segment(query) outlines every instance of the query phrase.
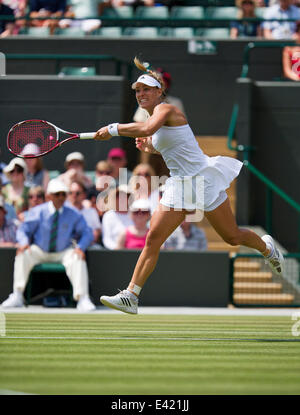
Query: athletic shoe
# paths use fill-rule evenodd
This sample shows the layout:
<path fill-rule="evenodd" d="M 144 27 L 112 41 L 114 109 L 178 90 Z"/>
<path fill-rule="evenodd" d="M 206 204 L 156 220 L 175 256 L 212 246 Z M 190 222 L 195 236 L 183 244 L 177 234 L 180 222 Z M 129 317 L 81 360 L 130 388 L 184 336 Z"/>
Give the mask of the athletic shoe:
<path fill-rule="evenodd" d="M 82 297 L 78 300 L 77 306 L 77 310 L 79 311 L 86 312 L 94 311 L 96 309 L 95 305 L 91 302 L 90 298 L 86 295 Z"/>
<path fill-rule="evenodd" d="M 137 314 L 138 312 L 138 298 L 128 290 L 122 290 L 124 291 L 120 291 L 117 295 L 109 297 L 110 296 L 101 296 L 100 299 L 101 303 L 109 307 L 126 313 L 133 314 Z"/>
<path fill-rule="evenodd" d="M 265 263 L 269 265 L 272 270 L 278 275 L 282 275 L 283 274 L 284 262 L 284 258 L 282 254 L 278 248 L 277 248 L 273 239 L 270 235 L 264 235 L 262 238 L 265 243 L 266 243 L 267 247 L 271 252 L 269 255 L 265 257 Z"/>
<path fill-rule="evenodd" d="M 2 307 L 9 308 L 18 307 L 22 307 L 24 306 L 24 302 L 22 293 L 18 291 L 11 293 L 7 299 L 1 304 Z"/>

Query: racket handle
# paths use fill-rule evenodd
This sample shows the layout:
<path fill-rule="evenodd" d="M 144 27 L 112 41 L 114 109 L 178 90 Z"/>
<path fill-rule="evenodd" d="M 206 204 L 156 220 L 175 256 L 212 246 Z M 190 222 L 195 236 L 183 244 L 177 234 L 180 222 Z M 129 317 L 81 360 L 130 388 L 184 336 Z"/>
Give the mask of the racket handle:
<path fill-rule="evenodd" d="M 80 133 L 79 136 L 80 139 L 93 139 L 96 133 L 97 132 L 90 132 L 88 133 Z"/>

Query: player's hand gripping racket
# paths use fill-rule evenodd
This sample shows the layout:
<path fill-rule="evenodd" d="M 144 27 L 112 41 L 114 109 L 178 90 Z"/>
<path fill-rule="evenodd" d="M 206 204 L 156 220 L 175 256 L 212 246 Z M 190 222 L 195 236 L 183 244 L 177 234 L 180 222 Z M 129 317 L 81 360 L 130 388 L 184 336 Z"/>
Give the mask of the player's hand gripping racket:
<path fill-rule="evenodd" d="M 56 148 L 69 141 L 76 139 L 93 139 L 96 132 L 82 133 L 81 134 L 69 132 L 63 130 L 49 122 L 42 120 L 25 120 L 13 126 L 8 133 L 7 142 L 8 148 L 14 155 L 25 158 L 33 158 L 42 156 L 52 151 Z"/>

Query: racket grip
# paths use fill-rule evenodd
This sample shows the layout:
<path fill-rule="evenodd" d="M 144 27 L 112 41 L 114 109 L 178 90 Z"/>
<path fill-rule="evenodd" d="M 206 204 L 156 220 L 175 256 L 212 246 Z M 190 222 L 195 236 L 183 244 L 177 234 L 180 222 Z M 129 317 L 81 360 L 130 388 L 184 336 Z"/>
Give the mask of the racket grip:
<path fill-rule="evenodd" d="M 93 139 L 96 133 L 97 132 L 90 132 L 88 133 L 80 133 L 79 136 L 80 139 Z"/>

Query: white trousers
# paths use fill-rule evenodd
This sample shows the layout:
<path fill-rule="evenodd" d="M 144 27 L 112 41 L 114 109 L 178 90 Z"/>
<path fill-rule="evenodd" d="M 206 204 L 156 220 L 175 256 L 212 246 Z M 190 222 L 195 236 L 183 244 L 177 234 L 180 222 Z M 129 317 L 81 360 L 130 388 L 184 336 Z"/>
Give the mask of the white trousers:
<path fill-rule="evenodd" d="M 88 271 L 86 261 L 82 259 L 75 253 L 73 247 L 60 252 L 49 253 L 44 251 L 36 245 L 32 245 L 22 253 L 16 255 L 14 265 L 14 291 L 18 290 L 23 293 L 29 278 L 30 273 L 33 267 L 38 264 L 48 262 L 61 263 L 65 266 L 66 273 L 73 287 L 73 296 L 76 301 L 83 295 L 88 295 Z"/>

